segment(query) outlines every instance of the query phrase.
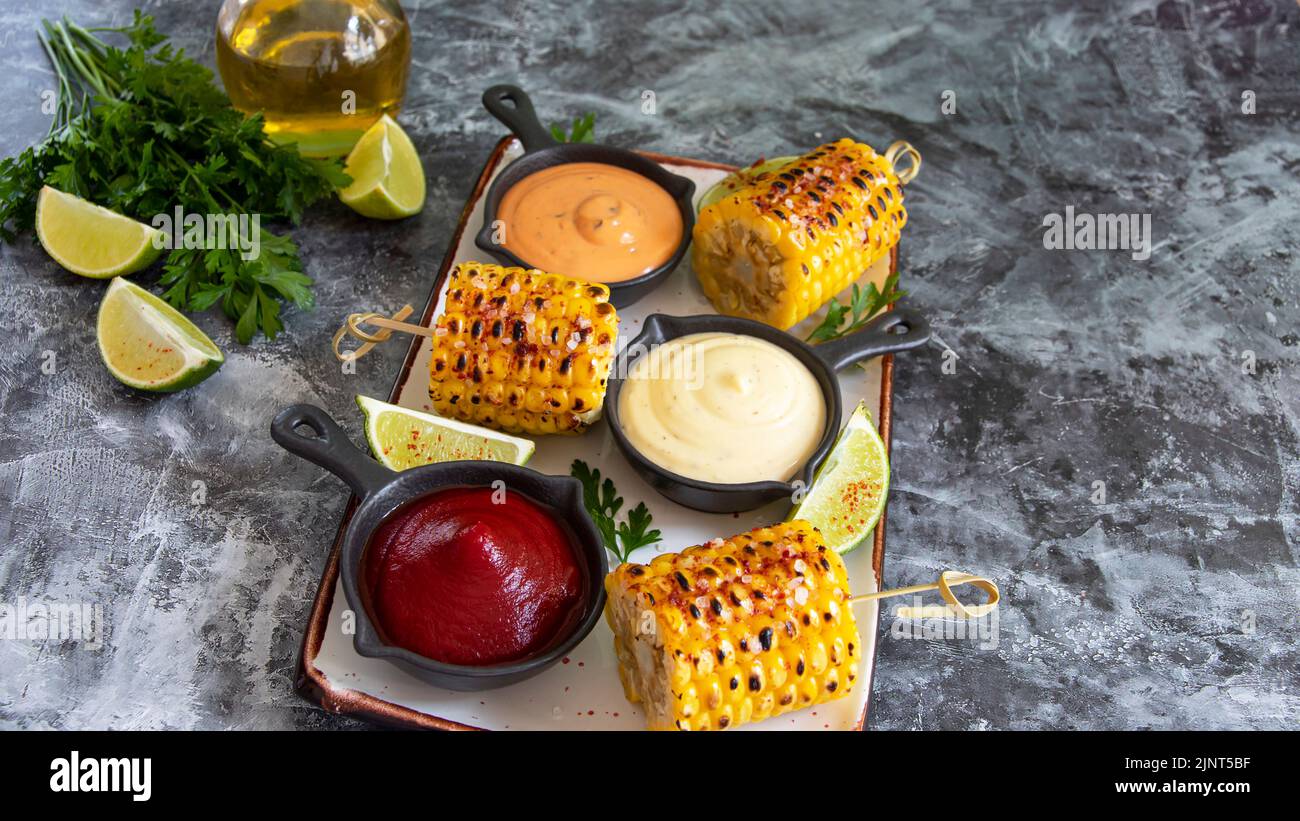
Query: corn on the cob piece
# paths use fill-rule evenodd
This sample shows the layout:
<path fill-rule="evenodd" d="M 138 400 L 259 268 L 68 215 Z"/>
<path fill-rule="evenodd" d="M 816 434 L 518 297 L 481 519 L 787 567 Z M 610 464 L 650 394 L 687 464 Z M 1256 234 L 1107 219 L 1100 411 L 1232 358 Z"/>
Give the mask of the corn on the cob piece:
<path fill-rule="evenodd" d="M 758 175 L 749 185 L 701 210 L 693 231 L 692 263 L 705 293 L 719 313 L 757 319 L 783 330 L 795 325 L 859 277 L 896 244 L 906 220 L 900 181 L 892 162 L 865 145 L 846 138 L 819 147 L 781 167 Z"/>
<path fill-rule="evenodd" d="M 846 569 L 840 556 L 826 547 L 819 532 L 807 522 L 796 520 L 659 556 L 647 565 L 623 564 L 606 578 L 606 618 L 614 633 L 620 675 L 628 700 L 643 705 L 649 729 L 725 729 L 841 697 L 853 688 L 861 656 L 861 643 L 849 600 Z"/>
<path fill-rule="evenodd" d="M 586 283 L 530 269 L 467 261 L 454 268 L 447 287 L 444 310 L 436 321 L 430 365 L 430 397 L 435 411 L 440 415 L 512 432 L 531 434 L 580 433 L 600 416 L 616 341 L 618 318 L 605 285 Z"/>

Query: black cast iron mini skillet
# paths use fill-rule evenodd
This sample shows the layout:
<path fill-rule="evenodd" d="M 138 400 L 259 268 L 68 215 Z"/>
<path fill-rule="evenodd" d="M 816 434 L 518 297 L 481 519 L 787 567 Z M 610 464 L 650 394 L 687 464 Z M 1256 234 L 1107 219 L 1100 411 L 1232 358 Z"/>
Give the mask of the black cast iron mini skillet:
<path fill-rule="evenodd" d="M 750 510 L 781 498 L 792 498 L 797 489 L 810 487 L 815 473 L 837 438 L 842 411 L 842 398 L 836 372 L 844 367 L 873 357 L 915 349 L 927 343 L 930 337 L 929 325 L 920 313 L 906 308 L 894 308 L 850 335 L 814 346 L 805 343 L 789 333 L 750 319 L 712 315 L 676 317 L 656 313 L 646 318 L 642 332 L 630 343 L 617 362 L 619 377 L 610 379 L 603 411 L 618 446 L 639 475 L 664 496 L 687 507 L 707 512 L 724 513 Z M 619 399 L 624 378 L 631 372 L 634 362 L 656 345 L 690 334 L 719 332 L 753 336 L 775 344 L 795 356 L 813 374 L 821 388 L 827 412 L 827 425 L 818 446 L 803 468 L 790 481 L 764 481 L 734 484 L 715 483 L 686 477 L 663 468 L 639 452 L 628 439 L 622 427 Z"/>
<path fill-rule="evenodd" d="M 282 410 L 271 423 L 272 438 L 290 452 L 323 467 L 347 482 L 360 501 L 345 531 L 339 552 L 343 590 L 356 619 L 355 649 L 362 656 L 384 659 L 432 685 L 459 691 L 477 691 L 508 685 L 538 674 L 568 653 L 591 631 L 601 614 L 605 599 L 603 581 L 609 569 L 601 537 L 584 506 L 582 484 L 575 478 L 544 475 L 519 466 L 487 461 L 461 461 L 432 464 L 397 472 L 387 469 L 356 448 L 325 410 L 303 403 Z M 373 532 L 387 516 L 403 504 L 447 487 L 486 487 L 498 480 L 505 481 L 507 492 L 517 491 L 551 509 L 574 536 L 587 576 L 586 598 L 578 618 L 542 652 L 519 661 L 481 666 L 449 665 L 385 643 L 368 614 L 359 582 L 363 552 Z M 315 436 L 300 435 L 297 429 L 306 426 Z"/>
<path fill-rule="evenodd" d="M 515 184 L 529 175 L 557 165 L 580 162 L 602 163 L 631 170 L 655 182 L 676 201 L 683 223 L 682 237 L 672 256 L 662 265 L 640 276 L 619 282 L 609 283 L 611 301 L 617 309 L 627 306 L 644 296 L 663 281 L 683 258 L 690 243 L 695 217 L 692 201 L 696 185 L 690 179 L 669 172 L 657 163 L 629 150 L 598 144 L 557 142 L 539 120 L 527 94 L 514 85 L 497 85 L 487 90 L 482 97 L 486 109 L 521 140 L 525 154 L 502 169 L 489 189 L 485 202 L 483 226 L 475 238 L 476 246 L 507 264 L 529 268 L 535 267 L 493 241 L 495 223 L 503 196 Z M 550 271 L 555 274 L 568 275 L 563 271 Z"/>

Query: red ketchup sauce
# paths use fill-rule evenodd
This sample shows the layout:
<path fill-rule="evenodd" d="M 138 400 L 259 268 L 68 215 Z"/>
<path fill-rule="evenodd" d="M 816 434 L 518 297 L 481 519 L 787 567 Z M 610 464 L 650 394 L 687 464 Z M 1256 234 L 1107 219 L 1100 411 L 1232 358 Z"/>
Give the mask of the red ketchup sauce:
<path fill-rule="evenodd" d="M 454 488 L 435 492 L 396 509 L 373 533 L 362 560 L 363 583 L 370 613 L 386 642 L 442 662 L 465 665 L 484 665 L 518 660 L 545 649 L 563 628 L 579 618 L 587 581 L 571 535 L 546 508 L 519 493 L 508 490 L 494 505 L 492 488 Z"/>

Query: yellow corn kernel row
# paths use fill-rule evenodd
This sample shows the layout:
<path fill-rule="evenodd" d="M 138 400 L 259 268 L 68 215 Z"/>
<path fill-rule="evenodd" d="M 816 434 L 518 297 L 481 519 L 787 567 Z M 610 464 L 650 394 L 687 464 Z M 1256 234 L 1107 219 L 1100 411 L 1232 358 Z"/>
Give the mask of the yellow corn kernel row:
<path fill-rule="evenodd" d="M 725 729 L 842 697 L 854 687 L 862 646 L 850 606 L 847 573 L 841 557 L 826 547 L 819 532 L 805 521 L 792 521 L 660 556 L 647 565 L 623 564 L 607 577 L 607 617 L 614 631 L 621 678 L 630 701 L 644 704 L 650 728 L 692 730 Z M 653 644 L 649 653 L 636 653 L 637 642 Z M 646 669 L 639 658 L 657 659 L 654 669 Z"/>
<path fill-rule="evenodd" d="M 586 283 L 530 269 L 467 261 L 451 271 L 443 309 L 436 322 L 430 364 L 430 398 L 437 414 L 511 432 L 534 434 L 580 433 L 599 416 L 614 352 L 618 319 L 605 285 Z"/>
<path fill-rule="evenodd" d="M 785 330 L 802 320 L 859 277 L 896 245 L 906 221 L 901 184 L 890 161 L 866 145 L 847 138 L 821 146 L 782 167 L 757 175 L 749 185 L 701 210 L 693 231 L 692 262 L 704 291 L 719 313 L 752 318 Z"/>

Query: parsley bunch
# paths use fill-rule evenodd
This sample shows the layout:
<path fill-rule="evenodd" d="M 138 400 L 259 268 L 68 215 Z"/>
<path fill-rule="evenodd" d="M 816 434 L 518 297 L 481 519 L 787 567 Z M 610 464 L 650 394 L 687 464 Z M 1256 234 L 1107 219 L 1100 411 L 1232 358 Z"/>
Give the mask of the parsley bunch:
<path fill-rule="evenodd" d="M 260 115 L 247 116 L 234 109 L 207 69 L 170 46 L 154 28 L 152 19 L 137 10 L 130 26 L 86 29 L 69 21 L 45 22 L 38 36 L 57 74 L 57 98 L 51 131 L 42 142 L 0 162 L 0 241 L 13 242 L 17 234 L 33 228 L 37 195 L 44 184 L 146 222 L 179 206 L 188 214 L 217 215 L 258 214 L 263 219 L 299 222 L 305 207 L 349 182 L 340 161 L 303 158 L 292 145 L 278 145 L 267 140 Z M 311 279 L 305 274 L 293 239 L 260 229 L 260 255 L 246 260 L 239 249 L 172 249 L 160 280 L 166 300 L 181 310 L 203 311 L 217 304 L 236 324 L 236 338 L 246 344 L 259 330 L 272 338 L 283 328 L 279 314 L 284 301 L 303 308 L 312 306 Z M 123 35 L 129 44 L 120 49 L 99 39 L 100 32 Z"/>
<path fill-rule="evenodd" d="M 661 541 L 662 534 L 658 529 L 649 530 L 652 517 L 643 501 L 629 511 L 624 522 L 616 523 L 617 514 L 624 504 L 623 498 L 617 495 L 612 479 L 605 478 L 602 483 L 600 469 L 593 469 L 581 460 L 574 460 L 570 473 L 582 483 L 584 492 L 584 504 L 600 532 L 606 548 L 623 562 L 627 561 L 631 553 L 640 547 L 652 545 Z"/>

